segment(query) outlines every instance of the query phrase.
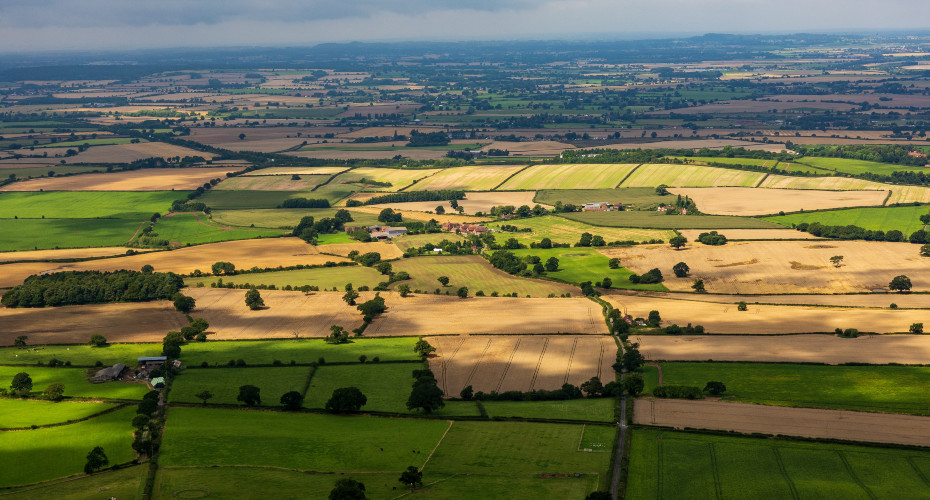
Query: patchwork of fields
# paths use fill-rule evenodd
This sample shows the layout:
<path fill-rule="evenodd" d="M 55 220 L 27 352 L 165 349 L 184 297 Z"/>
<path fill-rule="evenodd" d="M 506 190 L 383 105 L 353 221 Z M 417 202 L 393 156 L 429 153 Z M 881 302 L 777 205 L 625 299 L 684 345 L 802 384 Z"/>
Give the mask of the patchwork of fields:
<path fill-rule="evenodd" d="M 690 165 L 677 165 L 647 164 L 639 167 L 617 187 L 655 187 L 661 185 L 672 187 L 709 187 L 732 186 L 755 187 L 766 177 L 765 173 Z"/>

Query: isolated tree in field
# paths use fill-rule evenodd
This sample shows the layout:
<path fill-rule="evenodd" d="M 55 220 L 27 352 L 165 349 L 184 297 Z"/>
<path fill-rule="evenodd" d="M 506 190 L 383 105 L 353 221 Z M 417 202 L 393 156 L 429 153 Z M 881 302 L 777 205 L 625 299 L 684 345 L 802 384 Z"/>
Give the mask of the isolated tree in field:
<path fill-rule="evenodd" d="M 302 405 L 304 400 L 304 396 L 300 392 L 296 391 L 290 391 L 281 396 L 280 402 L 286 410 L 292 411 L 299 410 Z"/>
<path fill-rule="evenodd" d="M 397 289 L 396 289 L 399 293 L 401 297 L 407 297 L 411 291 L 410 286 L 406 284 L 400 284 L 402 285 L 398 285 Z"/>
<path fill-rule="evenodd" d="M 726 387 L 723 382 L 715 381 L 708 381 L 703 390 L 703 391 L 715 396 L 722 394 L 726 391 Z"/>
<path fill-rule="evenodd" d="M 893 278 L 889 284 L 889 289 L 895 291 L 902 292 L 910 291 L 912 284 L 910 279 L 905 275 L 900 275 Z"/>
<path fill-rule="evenodd" d="M 910 333 L 915 334 L 923 334 L 924 332 L 924 327 L 923 323 L 913 323 L 910 327 L 909 329 Z"/>
<path fill-rule="evenodd" d="M 831 257 L 830 260 L 834 267 L 839 268 L 842 264 L 842 262 L 844 258 L 844 256 L 837 255 Z"/>
<path fill-rule="evenodd" d="M 141 271 L 144 274 L 152 274 L 154 271 L 154 267 L 148 264 L 142 266 Z"/>
<path fill-rule="evenodd" d="M 399 481 L 407 487 L 412 488 L 423 485 L 422 477 L 424 476 L 417 466 L 408 466 L 406 470 L 400 475 Z"/>
<path fill-rule="evenodd" d="M 613 369 L 618 372 L 622 371 L 624 369 L 628 372 L 635 371 L 645 363 L 645 359 L 640 352 L 636 343 L 632 343 L 625 347 L 623 354 L 618 357 L 618 361 L 612 365 Z"/>
<path fill-rule="evenodd" d="M 466 287 L 461 287 L 456 291 L 457 295 L 460 299 L 464 299 L 468 297 L 468 288 Z"/>
<path fill-rule="evenodd" d="M 348 305 L 352 306 L 356 306 L 356 299 L 360 296 L 358 292 L 353 289 L 349 289 L 344 293 L 343 299 Z"/>
<path fill-rule="evenodd" d="M 583 232 L 579 240 L 575 245 L 577 247 L 590 247 L 592 243 L 593 235 L 587 232 Z"/>
<path fill-rule="evenodd" d="M 53 383 L 47 387 L 43 393 L 43 398 L 53 401 L 58 401 L 62 399 L 65 387 L 63 383 Z"/>
<path fill-rule="evenodd" d="M 586 381 L 581 384 L 580 389 L 585 393 L 587 397 L 596 397 L 602 395 L 604 388 L 603 384 L 597 376 L 595 376 L 590 379 Z"/>
<path fill-rule="evenodd" d="M 211 266 L 211 270 L 214 275 L 233 275 L 236 273 L 234 264 L 230 262 L 222 261 L 218 261 Z"/>
<path fill-rule="evenodd" d="M 443 287 L 448 286 L 449 282 L 450 282 L 450 278 L 446 276 L 441 276 L 437 278 L 437 280 Z"/>
<path fill-rule="evenodd" d="M 707 290 L 705 288 L 703 279 L 696 279 L 692 285 L 692 289 L 694 289 L 696 293 L 703 293 Z"/>
<path fill-rule="evenodd" d="M 243 403 L 247 406 L 253 406 L 261 404 L 260 392 L 260 388 L 253 385 L 244 385 L 239 387 L 239 393 L 236 400 Z"/>
<path fill-rule="evenodd" d="M 107 344 L 107 339 L 103 336 L 99 334 L 93 334 L 90 338 L 88 344 L 93 347 L 105 347 Z"/>
<path fill-rule="evenodd" d="M 439 215 L 443 215 L 445 213 L 445 209 L 444 207 L 440 205 L 435 208 L 435 213 Z"/>
<path fill-rule="evenodd" d="M 647 323 L 652 326 L 659 326 L 662 321 L 659 311 L 655 310 L 651 310 L 648 315 L 647 319 Z"/>
<path fill-rule="evenodd" d="M 673 272 L 676 277 L 682 278 L 687 276 L 690 271 L 689 266 L 683 262 L 679 262 L 673 266 Z"/>
<path fill-rule="evenodd" d="M 204 390 L 194 395 L 196 398 L 202 400 L 202 404 L 205 406 L 206 405 L 208 400 L 214 398 L 214 394 L 210 391 L 208 390 Z"/>
<path fill-rule="evenodd" d="M 655 188 L 655 193 L 660 196 L 665 196 L 670 194 L 670 193 L 667 188 L 669 186 L 662 184 Z"/>
<path fill-rule="evenodd" d="M 621 383 L 621 389 L 631 396 L 635 396 L 641 393 L 645 387 L 645 382 L 643 376 L 638 373 L 627 373 Z"/>
<path fill-rule="evenodd" d="M 919 251 L 921 256 L 928 257 L 930 257 L 930 243 L 928 243 L 921 246 Z"/>
<path fill-rule="evenodd" d="M 14 346 L 19 349 L 24 349 L 25 347 L 26 349 L 28 336 L 22 335 L 18 336 L 14 339 Z"/>
<path fill-rule="evenodd" d="M 430 345 L 428 341 L 422 339 L 417 341 L 414 347 L 414 352 L 424 358 L 430 354 L 436 351 L 436 348 Z"/>
<path fill-rule="evenodd" d="M 330 328 L 331 332 L 330 335 L 325 338 L 326 343 L 336 344 L 347 343 L 349 339 L 348 332 L 342 326 L 336 325 L 332 325 Z"/>
<path fill-rule="evenodd" d="M 443 391 L 438 387 L 438 383 L 433 373 L 429 369 L 413 370 L 413 375 L 415 379 L 410 396 L 405 406 L 411 410 L 420 409 L 427 414 L 444 406 L 443 395 Z"/>
<path fill-rule="evenodd" d="M 240 140 L 244 140 L 246 136 L 246 134 L 244 133 L 240 133 L 238 136 L 238 137 Z"/>
<path fill-rule="evenodd" d="M 96 446 L 87 456 L 87 461 L 84 467 L 84 471 L 86 474 L 90 474 L 108 465 L 109 461 L 102 447 Z"/>
<path fill-rule="evenodd" d="M 347 387 L 343 388 L 338 388 L 334 390 L 330 398 L 326 403 L 324 407 L 326 410 L 338 413 L 355 412 L 359 411 L 361 407 L 367 403 L 367 398 L 357 387 Z"/>
<path fill-rule="evenodd" d="M 687 240 L 684 236 L 678 235 L 670 238 L 669 242 L 670 246 L 677 250 L 686 245 Z"/>
<path fill-rule="evenodd" d="M 33 382 L 30 376 L 25 372 L 20 372 L 15 375 L 11 384 L 11 389 L 14 394 L 23 396 L 28 395 L 31 391 L 33 386 Z"/>
<path fill-rule="evenodd" d="M 546 262 L 544 267 L 547 272 L 554 272 L 558 271 L 559 267 L 559 262 L 558 258 L 554 257 L 549 257 Z"/>
<path fill-rule="evenodd" d="M 619 258 L 611 258 L 608 263 L 609 268 L 612 269 L 619 269 L 621 263 Z"/>
<path fill-rule="evenodd" d="M 362 313 L 364 322 L 369 323 L 378 315 L 386 311 L 387 307 L 384 298 L 378 293 L 376 293 L 375 297 L 357 306 L 357 309 Z"/>
<path fill-rule="evenodd" d="M 336 481 L 334 488 L 331 491 L 328 497 L 329 500 L 366 500 L 365 491 L 366 489 L 364 484 L 351 478 L 343 478 Z"/>
<path fill-rule="evenodd" d="M 174 307 L 179 311 L 183 313 L 188 313 L 192 311 L 195 307 L 196 302 L 194 298 L 184 295 L 180 293 L 176 293 L 173 297 Z"/>
<path fill-rule="evenodd" d="M 245 295 L 245 303 L 249 308 L 251 310 L 256 310 L 260 309 L 265 306 L 264 301 L 259 292 L 256 288 L 251 288 Z"/>
<path fill-rule="evenodd" d="M 748 310 L 748 306 L 746 302 L 745 301 L 741 301 L 737 303 L 737 307 L 738 311 L 746 311 Z"/>
<path fill-rule="evenodd" d="M 474 394 L 474 390 L 472 385 L 468 385 L 460 391 L 460 396 L 462 400 L 468 401 L 472 400 Z"/>

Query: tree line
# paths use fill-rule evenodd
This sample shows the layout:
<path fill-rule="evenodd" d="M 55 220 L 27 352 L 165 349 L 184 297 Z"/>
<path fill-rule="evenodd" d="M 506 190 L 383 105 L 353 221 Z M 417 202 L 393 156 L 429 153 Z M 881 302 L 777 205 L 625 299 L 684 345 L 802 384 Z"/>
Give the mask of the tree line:
<path fill-rule="evenodd" d="M 386 203 L 429 201 L 461 200 L 465 198 L 465 191 L 459 190 L 439 190 L 437 191 L 407 191 L 383 195 L 374 197 L 364 202 L 365 205 L 370 205 Z"/>
<path fill-rule="evenodd" d="M 8 307 L 39 307 L 112 302 L 128 302 L 172 299 L 183 285 L 183 279 L 175 273 L 155 273 L 147 266 L 147 272 L 123 270 L 105 272 L 97 271 L 71 271 L 31 276 L 25 280 L 23 284 L 13 287 L 0 299 L 0 303 Z"/>

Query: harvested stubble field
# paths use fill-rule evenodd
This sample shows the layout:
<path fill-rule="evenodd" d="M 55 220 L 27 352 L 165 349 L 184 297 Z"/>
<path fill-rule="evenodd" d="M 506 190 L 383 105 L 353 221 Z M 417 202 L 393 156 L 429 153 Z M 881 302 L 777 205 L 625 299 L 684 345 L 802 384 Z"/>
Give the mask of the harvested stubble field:
<path fill-rule="evenodd" d="M 441 223 L 448 222 L 474 224 L 479 224 L 488 220 L 488 217 L 478 217 L 466 215 L 451 214 L 447 213 L 442 215 L 432 214 L 420 211 L 404 210 L 395 210 L 395 212 L 400 213 L 404 220 L 424 221 L 435 220 Z M 368 206 L 353 207 L 351 211 L 377 216 L 384 208 L 372 205 Z M 432 202 L 433 208 L 443 202 Z"/>
<path fill-rule="evenodd" d="M 783 295 L 745 295 L 703 294 L 699 296 L 689 297 L 690 300 L 709 302 L 722 302 L 734 304 L 740 301 L 746 301 L 749 305 L 756 304 L 782 304 L 805 305 L 817 305 L 847 307 L 885 308 L 894 303 L 901 308 L 930 309 L 930 294 L 872 293 L 874 294 L 833 294 L 805 295 L 801 294 Z M 677 299 L 681 299 L 680 294 L 666 294 L 652 293 L 649 295 Z"/>
<path fill-rule="evenodd" d="M 419 295 L 403 298 L 391 293 L 387 298 L 388 310 L 375 319 L 365 332 L 365 336 L 452 335 L 475 334 L 524 334 L 547 333 L 606 334 L 607 330 L 600 306 L 594 302 L 584 298 L 507 298 L 473 297 L 464 300 L 454 296 Z"/>
<path fill-rule="evenodd" d="M 12 345 L 17 336 L 27 335 L 29 344 L 43 344 L 86 343 L 92 334 L 101 334 L 111 342 L 159 342 L 168 331 L 179 329 L 187 324 L 186 319 L 167 301 L 155 302 L 76 305 L 48 308 L 12 308 L 0 307 L 0 345 Z"/>
<path fill-rule="evenodd" d="M 806 232 L 802 232 L 785 228 L 787 229 L 733 229 L 719 230 L 718 232 L 726 236 L 731 241 L 748 240 L 746 241 L 759 240 L 810 240 L 823 239 Z M 690 241 L 695 241 L 701 233 L 707 232 L 707 230 L 693 229 L 679 230 L 679 233 Z"/>
<path fill-rule="evenodd" d="M 823 190 L 882 190 L 887 191 L 891 189 L 890 185 L 883 184 L 867 180 L 843 177 L 805 177 L 785 176 L 773 174 L 769 174 L 761 184 L 756 187 L 776 189 Z"/>
<path fill-rule="evenodd" d="M 927 311 L 919 309 L 896 309 L 852 308 L 797 305 L 764 305 L 748 304 L 748 311 L 738 311 L 736 303 L 740 300 L 755 301 L 756 297 L 745 297 L 729 303 L 717 302 L 704 302 L 698 297 L 694 300 L 657 298 L 637 296 L 611 295 L 603 297 L 620 310 L 635 317 L 646 318 L 650 310 L 659 310 L 662 316 L 662 326 L 676 324 L 683 327 L 689 323 L 702 324 L 709 334 L 744 334 L 759 335 L 793 333 L 829 333 L 838 328 L 854 328 L 864 332 L 885 333 L 907 333 L 911 324 L 925 321 Z M 892 298 L 886 297 L 885 307 Z"/>
<path fill-rule="evenodd" d="M 326 244 L 321 244 L 316 247 L 320 253 L 342 256 L 347 256 L 351 251 L 356 251 L 362 254 L 373 252 L 378 252 L 381 256 L 382 260 L 396 259 L 402 257 L 403 253 L 398 247 L 388 240 L 383 241 L 361 242 Z"/>
<path fill-rule="evenodd" d="M 301 337 L 324 337 L 330 334 L 330 325 L 340 325 L 350 331 L 362 325 L 362 316 L 354 306 L 347 305 L 342 299 L 342 293 L 332 292 L 312 292 L 308 294 L 276 290 L 264 290 L 260 292 L 266 307 L 262 309 L 253 311 L 246 306 L 244 300 L 245 290 L 203 288 L 191 288 L 184 292 L 195 299 L 197 306 L 193 314 L 208 320 L 210 338 L 220 340 L 285 338 L 294 338 L 295 334 Z M 371 297 L 364 296 L 361 300 L 366 300 Z"/>
<path fill-rule="evenodd" d="M 308 191 L 330 179 L 330 175 L 306 175 L 300 176 L 300 180 L 291 180 L 291 176 L 279 175 L 264 175 L 262 176 L 238 176 L 227 179 L 217 185 L 214 189 L 221 190 L 246 191 L 252 190 L 265 191 Z"/>
<path fill-rule="evenodd" d="M 336 185 L 345 184 L 350 184 L 356 187 L 362 187 L 367 191 L 396 191 L 429 177 L 441 171 L 441 169 L 400 169 L 361 167 L 344 173 L 335 178 L 332 183 Z M 358 183 L 363 179 L 370 181 L 391 183 L 390 187 L 375 186 Z"/>
<path fill-rule="evenodd" d="M 168 191 L 173 189 L 182 190 L 193 190 L 215 178 L 225 178 L 228 168 L 201 168 L 169 169 L 144 169 L 121 172 L 105 173 L 92 173 L 72 176 L 45 178 L 39 178 L 13 183 L 2 188 L 2 191 Z"/>
<path fill-rule="evenodd" d="M 211 160 L 215 155 L 208 153 L 169 144 L 157 142 L 147 142 L 145 143 L 98 146 L 91 147 L 68 161 L 72 163 L 78 162 L 85 163 L 125 163 L 148 158 L 162 158 L 198 156 Z M 58 159 L 50 158 L 57 165 Z M 49 157 L 53 156 L 52 150 L 49 150 Z M 65 150 L 60 152 L 64 154 Z"/>
<path fill-rule="evenodd" d="M 465 199 L 457 202 L 459 206 L 463 208 L 465 214 L 474 214 L 478 212 L 488 213 L 493 206 L 508 205 L 519 207 L 524 204 L 531 207 L 536 204 L 533 200 L 535 195 L 534 191 L 501 192 L 494 191 L 490 192 L 468 192 Z M 437 206 L 442 206 L 447 213 L 453 213 L 457 211 L 451 208 L 448 201 L 429 201 L 427 202 L 408 202 L 377 204 L 371 206 L 382 209 L 389 208 L 411 211 L 434 212 Z"/>
<path fill-rule="evenodd" d="M 634 423 L 644 425 L 654 425 L 678 428 L 688 427 L 705 429 L 734 431 L 748 434 L 757 433 L 816 438 L 875 442 L 919 446 L 930 446 L 930 418 L 919 416 L 837 410 L 784 407 L 717 401 L 694 401 L 663 399 L 637 399 L 634 408 Z"/>
<path fill-rule="evenodd" d="M 911 364 L 925 364 L 930 357 L 930 336 L 914 335 L 865 335 L 852 339 L 846 339 L 830 335 L 807 334 L 805 335 L 745 336 L 727 335 L 683 336 L 639 335 L 631 337 L 633 341 L 639 343 L 641 352 L 648 360 L 703 361 L 709 360 L 726 361 L 784 362 L 790 363 L 804 362 L 838 364 L 855 363 L 886 364 L 890 363 Z"/>
<path fill-rule="evenodd" d="M 587 189 L 614 188 L 636 168 L 636 164 L 570 164 L 568 165 L 536 165 L 521 171 L 502 184 L 499 189 L 527 190 L 548 189 Z"/>
<path fill-rule="evenodd" d="M 676 251 L 665 245 L 642 246 L 630 248 L 611 248 L 600 251 L 608 257 L 620 257 L 622 265 L 638 273 L 642 273 L 654 268 L 669 272 L 677 262 L 684 261 L 690 268 L 690 277 L 676 278 L 670 273 L 663 283 L 671 290 L 690 291 L 694 279 L 703 279 L 707 290 L 714 293 L 758 294 L 787 293 L 854 293 L 886 290 L 891 278 L 902 274 L 910 277 L 914 291 L 930 291 L 930 261 L 918 256 L 918 246 L 907 243 L 852 241 L 761 241 L 757 242 L 731 242 L 721 247 L 690 243 L 684 249 Z M 844 256 L 841 267 L 835 268 L 829 260 L 833 256 Z"/>
<path fill-rule="evenodd" d="M 520 296 L 546 297 L 550 294 L 561 295 L 567 293 L 578 295 L 580 291 L 575 287 L 555 282 L 517 277 L 496 269 L 480 256 L 429 256 L 406 259 L 394 263 L 393 272 L 407 271 L 413 279 L 395 284 L 395 288 L 401 283 L 406 284 L 413 290 L 431 291 L 438 289 L 454 294 L 459 287 L 466 286 L 472 295 L 479 290 L 487 294 L 494 292 L 501 294 L 516 293 Z M 450 278 L 449 287 L 443 287 L 436 279 L 442 275 Z"/>
<path fill-rule="evenodd" d="M 528 391 L 539 389 L 556 390 L 566 383 L 578 385 L 596 375 L 605 383 L 615 378 L 611 365 L 616 361 L 617 345 L 611 336 L 579 336 L 509 335 L 505 336 L 453 336 L 431 337 L 425 339 L 438 350 L 429 359 L 430 368 L 438 377 L 440 386 L 447 395 L 454 396 L 470 384 L 476 392 L 505 391 L 513 390 Z"/>
<path fill-rule="evenodd" d="M 512 225 L 522 229 L 531 228 L 531 232 L 502 233 L 495 235 L 499 243 L 511 237 L 515 238 L 522 243 L 528 245 L 533 242 L 537 243 L 544 238 L 550 238 L 553 243 L 577 243 L 582 233 L 586 232 L 603 237 L 606 242 L 633 240 L 637 242 L 648 241 L 656 239 L 666 241 L 674 235 L 673 231 L 633 228 L 594 226 L 562 217 L 554 216 L 543 216 L 498 223 L 489 224 L 489 227 L 498 228 L 502 225 Z"/>
<path fill-rule="evenodd" d="M 131 248 L 125 247 L 100 247 L 97 248 L 61 249 L 28 251 L 8 252 L 0 252 L 0 263 L 7 262 L 38 261 L 45 261 L 63 259 L 85 259 L 123 255 Z M 147 252 L 147 249 L 131 249 L 135 251 Z M 0 283 L 0 287 L 4 286 Z"/>
<path fill-rule="evenodd" d="M 765 220 L 752 218 L 721 215 L 683 215 L 654 211 L 611 211 L 607 212 L 576 212 L 560 214 L 565 218 L 596 226 L 666 229 L 728 229 L 732 228 L 749 229 L 784 228 L 779 225 Z"/>
<path fill-rule="evenodd" d="M 408 189 L 417 191 L 426 190 L 436 190 L 455 189 L 479 191 L 486 191 L 494 189 L 510 177 L 526 167 L 523 166 L 468 166 L 445 169 L 415 184 Z"/>
<path fill-rule="evenodd" d="M 348 169 L 346 167 L 330 166 L 332 167 L 270 167 L 256 170 L 242 174 L 242 176 L 256 176 L 279 175 L 332 175 L 340 173 Z"/>
<path fill-rule="evenodd" d="M 627 178 L 622 182 L 621 187 L 655 187 L 663 184 L 672 187 L 707 187 L 730 186 L 755 187 L 767 175 L 764 173 L 712 167 L 688 165 L 645 164 L 639 167 Z"/>
<path fill-rule="evenodd" d="M 306 285 L 316 286 L 323 290 L 331 290 L 335 287 L 342 290 L 348 282 L 357 288 L 363 286 L 376 287 L 381 281 L 386 281 L 387 277 L 377 272 L 374 268 L 362 266 L 338 266 L 309 269 L 278 271 L 235 275 L 222 278 L 224 284 L 232 283 L 237 285 L 248 283 L 255 285 L 273 285 L 281 290 L 287 286 L 298 287 Z M 195 288 L 200 282 L 207 286 L 217 281 L 217 277 L 203 277 L 199 278 L 186 278 L 185 285 Z"/>
<path fill-rule="evenodd" d="M 885 204 L 889 205 L 897 203 L 909 203 L 913 202 L 924 203 L 930 203 L 930 188 L 915 186 L 893 186 L 891 189 L 891 195 Z"/>
<path fill-rule="evenodd" d="M 691 197 L 695 202 L 702 213 L 721 215 L 751 216 L 775 214 L 781 211 L 788 212 L 816 210 L 847 207 L 874 206 L 883 205 L 888 191 L 827 191 L 782 189 L 778 190 L 731 187 L 718 187 L 716 188 L 677 188 L 669 190 L 674 194 Z"/>

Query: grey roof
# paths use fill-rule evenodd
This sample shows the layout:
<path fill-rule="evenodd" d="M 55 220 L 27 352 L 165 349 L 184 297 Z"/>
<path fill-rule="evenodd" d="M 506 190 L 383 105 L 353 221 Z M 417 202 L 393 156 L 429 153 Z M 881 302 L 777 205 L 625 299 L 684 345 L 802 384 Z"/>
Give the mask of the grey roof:
<path fill-rule="evenodd" d="M 119 363 L 110 367 L 99 370 L 93 377 L 94 380 L 110 380 L 118 378 L 126 368 L 126 364 Z"/>
<path fill-rule="evenodd" d="M 168 357 L 164 356 L 154 356 L 152 357 L 141 357 L 137 358 L 137 361 L 141 362 L 146 361 L 166 361 Z"/>

